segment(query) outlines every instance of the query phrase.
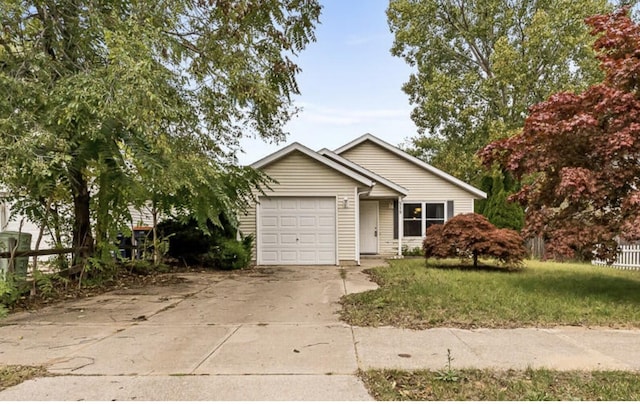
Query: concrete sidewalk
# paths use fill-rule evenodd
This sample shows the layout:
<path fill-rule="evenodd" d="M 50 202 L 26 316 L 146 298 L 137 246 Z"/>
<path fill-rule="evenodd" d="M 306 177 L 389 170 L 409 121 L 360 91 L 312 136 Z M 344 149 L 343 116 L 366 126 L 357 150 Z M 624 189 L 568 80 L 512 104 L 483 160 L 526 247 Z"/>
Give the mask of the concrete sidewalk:
<path fill-rule="evenodd" d="M 441 369 L 447 364 L 447 349 L 451 350 L 454 367 L 505 368 L 547 367 L 561 369 L 611 369 L 640 370 L 640 331 L 572 328 L 553 329 L 477 330 L 436 329 L 418 331 L 390 328 L 351 327 L 339 321 L 336 313 L 341 295 L 376 288 L 358 268 L 348 268 L 344 280 L 338 268 L 321 267 L 317 268 L 267 268 L 257 272 L 184 274 L 185 283 L 139 290 L 122 290 L 84 300 L 56 305 L 36 312 L 12 315 L 0 323 L 0 361 L 5 364 L 42 365 L 58 376 L 31 380 L 0 392 L 0 400 L 372 400 L 356 373 L 359 368 Z"/>

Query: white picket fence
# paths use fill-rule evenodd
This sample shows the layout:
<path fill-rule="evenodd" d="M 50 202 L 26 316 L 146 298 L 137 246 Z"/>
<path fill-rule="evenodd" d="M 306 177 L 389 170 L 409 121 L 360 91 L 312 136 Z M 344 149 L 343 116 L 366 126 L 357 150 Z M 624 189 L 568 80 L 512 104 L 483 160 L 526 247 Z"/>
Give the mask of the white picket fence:
<path fill-rule="evenodd" d="M 615 262 L 609 265 L 606 261 L 600 260 L 592 260 L 592 265 L 605 266 L 610 266 L 623 269 L 640 270 L 640 245 L 619 245 L 619 252 L 617 258 Z"/>

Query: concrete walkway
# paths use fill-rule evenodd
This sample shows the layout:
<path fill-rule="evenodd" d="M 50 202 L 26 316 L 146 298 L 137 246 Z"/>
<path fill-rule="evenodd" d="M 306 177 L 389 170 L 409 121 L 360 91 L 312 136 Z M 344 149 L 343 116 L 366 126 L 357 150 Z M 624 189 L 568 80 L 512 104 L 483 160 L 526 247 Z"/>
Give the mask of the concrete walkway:
<path fill-rule="evenodd" d="M 475 330 L 439 329 L 416 331 L 392 328 L 369 328 L 351 327 L 339 321 L 336 313 L 341 295 L 376 288 L 358 268 L 317 267 L 313 268 L 267 268 L 255 272 L 182 274 L 186 282 L 176 285 L 117 291 L 92 298 L 57 305 L 32 313 L 17 313 L 0 322 L 0 361 L 4 364 L 45 365 L 49 371 L 59 376 L 31 380 L 0 392 L 1 400 L 372 400 L 356 374 L 358 368 L 442 369 L 447 362 L 447 349 L 451 349 L 454 367 L 505 368 L 547 367 L 561 369 L 609 369 L 640 370 L 640 331 L 572 328 L 553 329 Z M 376 265 L 380 262 L 365 262 L 365 265 Z"/>

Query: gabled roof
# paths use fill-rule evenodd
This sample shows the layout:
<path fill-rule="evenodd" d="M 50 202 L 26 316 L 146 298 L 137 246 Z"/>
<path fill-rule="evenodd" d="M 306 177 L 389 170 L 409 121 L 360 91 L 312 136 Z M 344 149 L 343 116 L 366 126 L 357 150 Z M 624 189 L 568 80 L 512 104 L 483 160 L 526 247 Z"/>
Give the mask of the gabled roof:
<path fill-rule="evenodd" d="M 333 152 L 339 154 L 351 149 L 364 142 L 369 141 L 400 157 L 451 183 L 481 198 L 485 198 L 487 197 L 486 193 L 447 173 L 434 167 L 388 143 L 368 133 L 366 133 L 358 138 L 340 147 Z"/>
<path fill-rule="evenodd" d="M 376 184 L 375 182 L 363 175 L 347 167 L 319 154 L 303 145 L 299 143 L 295 142 L 285 147 L 251 164 L 251 167 L 255 169 L 259 169 L 276 161 L 292 153 L 297 151 L 322 164 L 329 167 L 354 180 L 366 186 L 371 187 Z"/>
<path fill-rule="evenodd" d="M 373 172 L 364 168 L 353 162 L 325 148 L 319 151 L 318 153 L 331 159 L 363 175 L 373 180 L 377 183 L 381 184 L 395 191 L 404 196 L 408 195 L 409 191 L 405 188 Z"/>

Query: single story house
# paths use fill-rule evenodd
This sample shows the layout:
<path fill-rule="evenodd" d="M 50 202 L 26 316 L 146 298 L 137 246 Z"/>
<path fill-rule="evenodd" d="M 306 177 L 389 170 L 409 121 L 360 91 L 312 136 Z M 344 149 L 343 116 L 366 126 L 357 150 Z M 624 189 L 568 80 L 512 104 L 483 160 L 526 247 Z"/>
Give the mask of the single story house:
<path fill-rule="evenodd" d="M 474 200 L 487 198 L 484 192 L 422 161 L 370 134 L 366 134 L 333 151 L 325 149 L 316 152 L 298 143 L 294 143 L 252 164 L 253 168 L 261 170 L 276 181 L 264 195 L 258 195 L 258 201 L 240 220 L 240 231 L 245 235 L 254 234 L 254 256 L 256 265 L 330 265 L 359 264 L 362 255 L 401 256 L 403 247 L 413 248 L 421 245 L 427 227 L 431 224 L 440 224 L 457 214 L 474 212 Z"/>

